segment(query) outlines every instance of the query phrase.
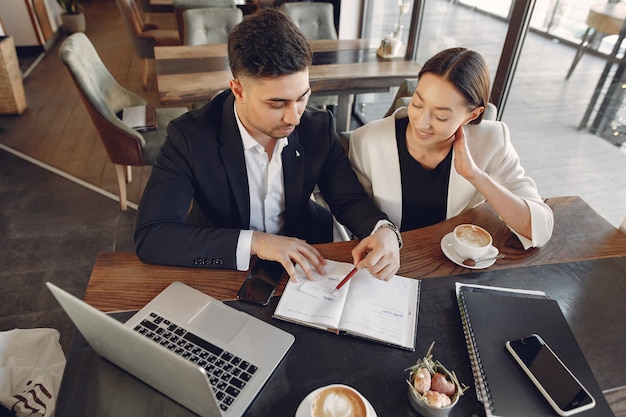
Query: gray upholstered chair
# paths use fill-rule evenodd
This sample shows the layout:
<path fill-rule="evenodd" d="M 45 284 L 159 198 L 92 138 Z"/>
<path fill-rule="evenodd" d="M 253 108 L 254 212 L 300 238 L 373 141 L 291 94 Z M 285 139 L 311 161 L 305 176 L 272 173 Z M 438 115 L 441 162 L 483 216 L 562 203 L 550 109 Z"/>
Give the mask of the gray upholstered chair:
<path fill-rule="evenodd" d="M 237 25 L 243 18 L 243 14 L 241 10 L 237 8 L 199 8 L 197 9 L 188 9 L 183 12 L 183 18 L 184 32 L 183 43 L 187 45 L 197 45 L 215 43 L 227 43 L 229 34 L 233 27 Z"/>
<path fill-rule="evenodd" d="M 145 105 L 146 100 L 122 87 L 114 78 L 104 64 L 91 42 L 84 33 L 75 33 L 66 39 L 59 48 L 60 58 L 66 66 L 78 90 L 79 94 L 115 168 L 119 191 L 120 209 L 127 210 L 126 183 L 132 180 L 130 166 L 152 165 L 155 160 L 166 137 L 166 127 L 170 120 L 186 112 L 187 108 L 165 108 L 156 110 L 158 130 L 141 133 L 128 127 L 118 116 L 125 107 Z"/>
<path fill-rule="evenodd" d="M 334 23 L 334 7 L 332 3 L 320 2 L 286 2 L 279 7 L 285 14 L 289 16 L 292 20 L 307 37 L 312 40 L 318 40 L 329 39 L 334 40 L 338 38 L 336 29 Z M 330 105 L 336 106 L 338 103 L 338 96 L 334 95 L 330 96 L 325 96 L 313 95 L 309 101 L 309 105 L 314 107 L 325 108 Z"/>
<path fill-rule="evenodd" d="M 155 24 L 144 22 L 140 8 L 134 0 L 116 0 L 122 17 L 127 30 L 131 38 L 137 56 L 141 59 L 142 65 L 142 84 L 144 89 L 148 89 L 149 83 L 151 62 L 154 57 L 154 46 L 175 45 L 181 45 L 181 40 L 176 29 L 161 29 Z"/>
<path fill-rule="evenodd" d="M 332 3 L 318 2 L 287 2 L 281 5 L 281 9 L 291 18 L 305 35 L 311 40 L 328 39 L 337 39 L 337 32 L 334 23 L 334 7 Z"/>
<path fill-rule="evenodd" d="M 621 231 L 626 234 L 626 218 L 625 216 L 621 224 L 618 228 Z"/>
<path fill-rule="evenodd" d="M 184 11 L 189 9 L 204 8 L 236 8 L 236 4 L 235 0 L 173 0 L 173 6 L 177 24 L 180 39 L 183 40 L 185 32 L 183 15 Z"/>

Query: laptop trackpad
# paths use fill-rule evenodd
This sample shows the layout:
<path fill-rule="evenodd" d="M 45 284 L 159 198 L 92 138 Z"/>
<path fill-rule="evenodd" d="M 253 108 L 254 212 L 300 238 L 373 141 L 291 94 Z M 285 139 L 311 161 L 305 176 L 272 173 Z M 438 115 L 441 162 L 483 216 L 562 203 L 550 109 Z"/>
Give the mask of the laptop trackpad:
<path fill-rule="evenodd" d="M 247 322 L 248 318 L 233 309 L 218 302 L 209 302 L 190 320 L 190 324 L 204 333 L 212 337 L 219 339 L 228 344 L 232 339 Z"/>

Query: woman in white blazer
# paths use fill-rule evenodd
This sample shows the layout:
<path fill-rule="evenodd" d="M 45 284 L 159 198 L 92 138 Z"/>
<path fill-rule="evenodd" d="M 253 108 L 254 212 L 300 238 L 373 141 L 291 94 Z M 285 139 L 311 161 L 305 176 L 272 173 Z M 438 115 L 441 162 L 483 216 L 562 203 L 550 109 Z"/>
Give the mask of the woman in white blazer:
<path fill-rule="evenodd" d="M 553 212 L 542 200 L 532 179 L 526 175 L 510 139 L 508 127 L 502 122 L 481 120 L 489 99 L 490 89 L 489 72 L 485 61 L 481 55 L 465 48 L 450 48 L 439 53 L 426 62 L 418 76 L 417 87 L 408 106 L 397 109 L 391 116 L 371 122 L 353 132 L 350 139 L 349 159 L 361 183 L 394 224 L 401 225 L 401 230 L 409 230 L 430 225 L 455 216 L 487 200 L 507 225 L 518 237 L 524 248 L 544 246 L 551 236 L 553 228 Z"/>

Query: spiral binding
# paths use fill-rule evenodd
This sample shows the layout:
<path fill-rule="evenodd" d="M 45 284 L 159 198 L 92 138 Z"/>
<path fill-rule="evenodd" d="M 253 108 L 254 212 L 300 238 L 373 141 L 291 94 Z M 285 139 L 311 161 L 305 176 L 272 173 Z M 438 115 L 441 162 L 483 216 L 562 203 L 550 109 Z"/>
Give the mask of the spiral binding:
<path fill-rule="evenodd" d="M 484 405 L 487 416 L 490 416 L 494 411 L 494 407 L 491 396 L 491 392 L 485 377 L 480 354 L 476 346 L 476 342 L 469 316 L 468 317 L 463 291 L 460 291 L 457 299 L 461 315 L 464 333 L 472 370 L 478 398 Z"/>

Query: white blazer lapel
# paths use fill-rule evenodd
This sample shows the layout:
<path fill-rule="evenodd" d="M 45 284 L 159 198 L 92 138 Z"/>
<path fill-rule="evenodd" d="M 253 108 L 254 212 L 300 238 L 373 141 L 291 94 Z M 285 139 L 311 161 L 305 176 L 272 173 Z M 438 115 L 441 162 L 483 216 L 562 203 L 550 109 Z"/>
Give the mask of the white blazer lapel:
<path fill-rule="evenodd" d="M 372 173 L 371 178 L 376 180 L 371 184 L 375 202 L 394 224 L 400 226 L 402 218 L 402 197 L 401 178 L 395 129 L 395 117 L 387 117 L 384 122 L 378 125 L 379 131 L 374 133 L 379 139 L 375 142 L 377 145 L 375 151 L 370 154 L 378 160 L 371 163 Z M 386 164 L 382 164 L 378 161 L 386 161 Z M 393 135 L 388 133 L 393 131 Z"/>

